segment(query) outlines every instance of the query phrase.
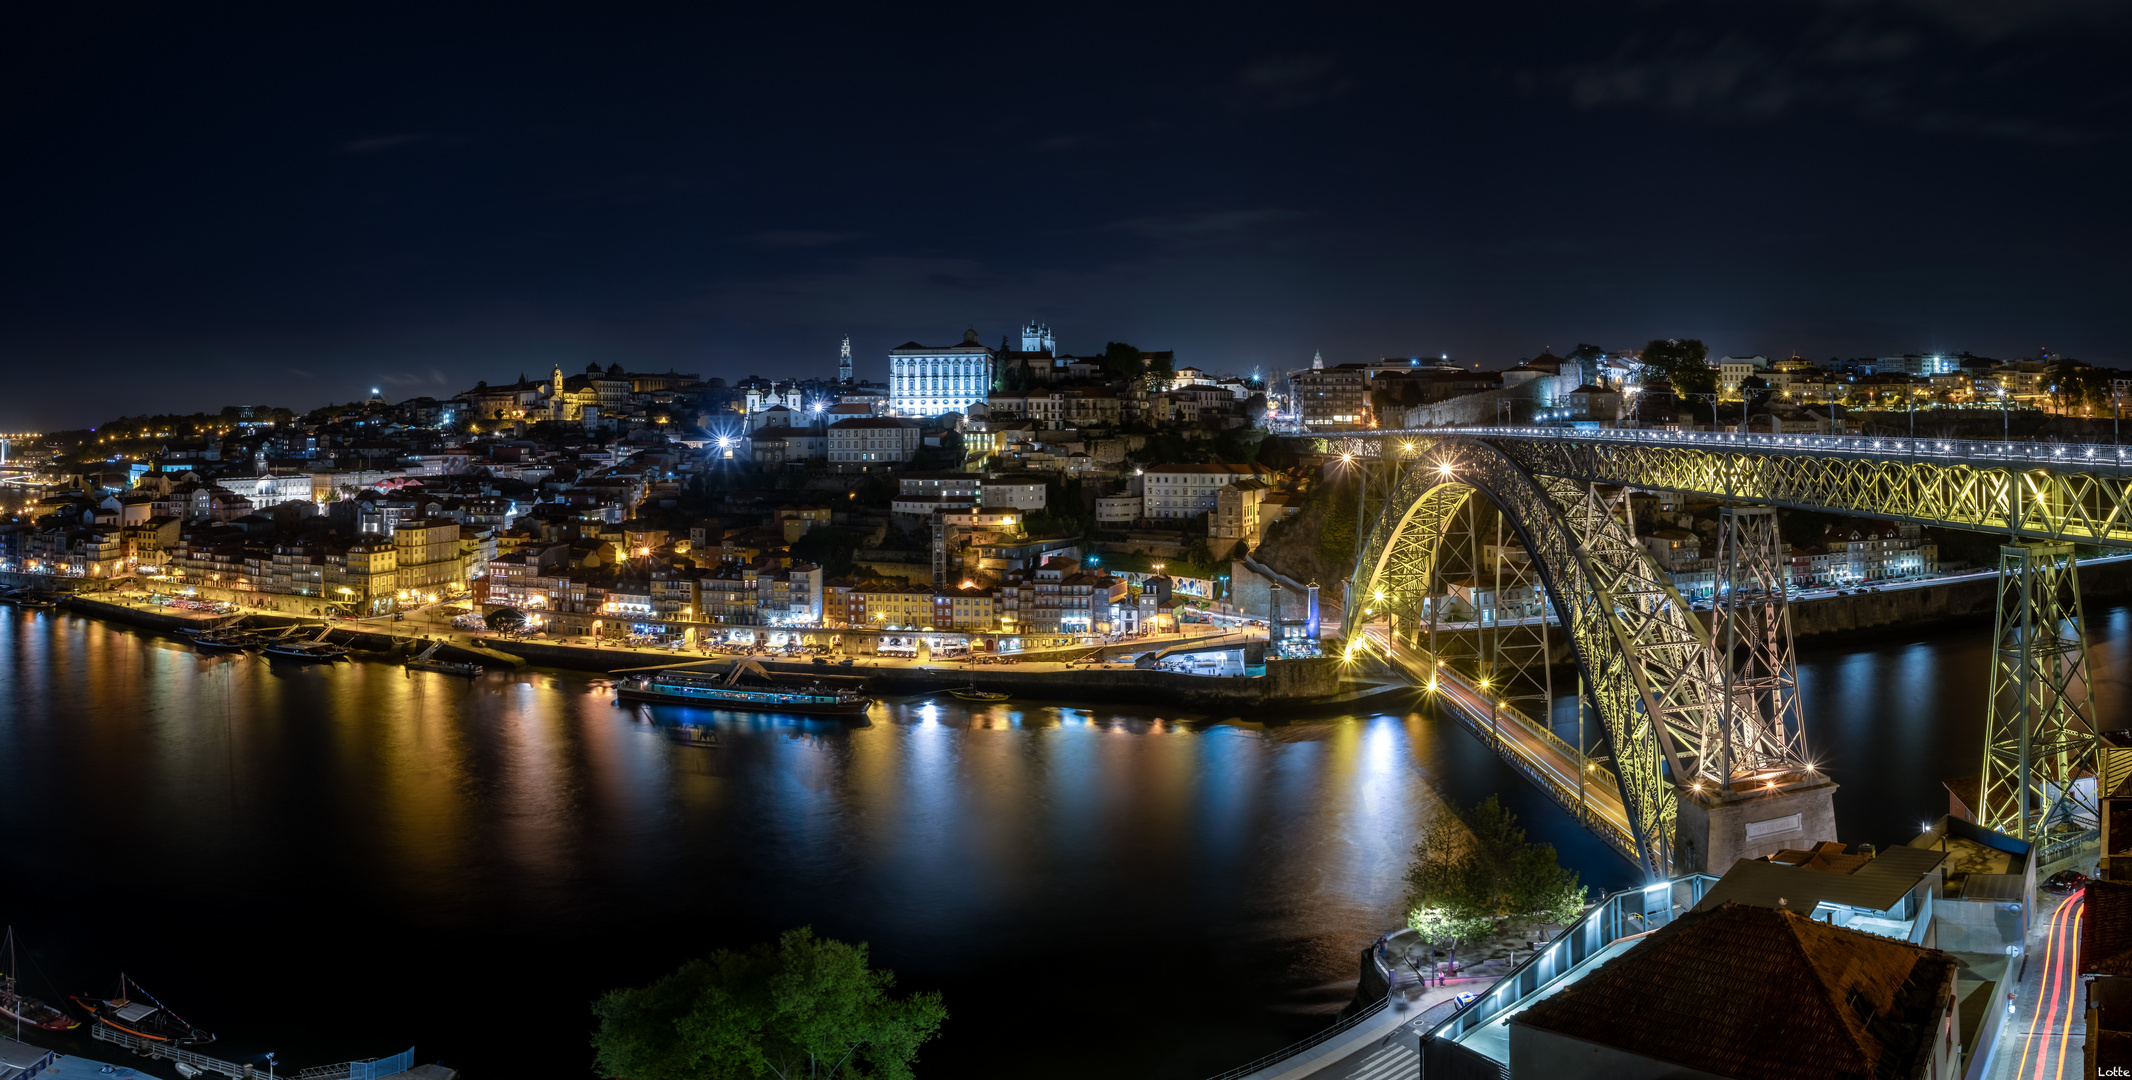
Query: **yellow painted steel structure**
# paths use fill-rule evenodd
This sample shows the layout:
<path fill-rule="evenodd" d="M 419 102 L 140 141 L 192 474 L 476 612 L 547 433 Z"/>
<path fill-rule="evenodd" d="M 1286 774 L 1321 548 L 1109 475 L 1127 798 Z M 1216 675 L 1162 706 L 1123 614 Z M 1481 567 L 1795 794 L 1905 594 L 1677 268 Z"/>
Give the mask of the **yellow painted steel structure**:
<path fill-rule="evenodd" d="M 1398 449 L 1368 477 L 1363 513 L 1375 498 L 1380 508 L 1365 533 L 1349 589 L 1345 630 L 1351 640 L 1378 617 L 1412 632 L 1433 587 L 1445 525 L 1475 493 L 1493 502 L 1530 556 L 1584 675 L 1588 697 L 1607 737 L 1640 862 L 1655 879 L 1670 875 L 1678 816 L 1676 788 L 1727 789 L 1750 781 L 1758 787 L 1806 779 L 1812 772 L 1796 730 L 1773 729 L 1753 708 L 1725 698 L 1716 648 L 1709 632 L 1650 558 L 1617 508 L 1590 484 L 1532 473 L 1503 448 L 1478 440 L 1452 439 Z"/>
<path fill-rule="evenodd" d="M 1393 615 L 1392 625 L 1414 627 L 1428 595 L 1442 526 L 1476 490 L 1500 507 L 1537 563 L 1551 603 L 1569 632 L 1612 751 L 1642 860 L 1653 875 L 1669 872 L 1676 790 L 1702 783 L 1732 784 L 1809 770 L 1797 728 L 1724 707 L 1724 666 L 1704 629 L 1599 491 L 1614 488 L 1672 491 L 1725 500 L 1913 522 L 2005 535 L 2011 540 L 1999 606 L 1998 656 L 1988 717 L 1979 823 L 2020 836 L 2036 836 L 2065 805 L 2074 780 L 2098 766 L 2070 542 L 2132 549 L 2132 456 L 2118 447 L 1718 433 L 1594 432 L 1507 428 L 1363 433 L 1328 440 L 1329 448 L 1391 472 L 1383 504 L 1362 544 L 1348 595 L 1372 601 L 1348 605 L 1349 633 L 1357 632 L 1365 610 Z"/>

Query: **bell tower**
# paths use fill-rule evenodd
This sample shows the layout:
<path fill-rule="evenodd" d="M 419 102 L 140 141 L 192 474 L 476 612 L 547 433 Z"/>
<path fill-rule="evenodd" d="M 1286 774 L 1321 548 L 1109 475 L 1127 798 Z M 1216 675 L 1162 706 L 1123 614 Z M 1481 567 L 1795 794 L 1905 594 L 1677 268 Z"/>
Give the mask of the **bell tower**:
<path fill-rule="evenodd" d="M 849 385 L 853 380 L 853 360 L 849 338 L 847 334 L 843 339 L 838 368 L 838 377 L 840 382 Z"/>

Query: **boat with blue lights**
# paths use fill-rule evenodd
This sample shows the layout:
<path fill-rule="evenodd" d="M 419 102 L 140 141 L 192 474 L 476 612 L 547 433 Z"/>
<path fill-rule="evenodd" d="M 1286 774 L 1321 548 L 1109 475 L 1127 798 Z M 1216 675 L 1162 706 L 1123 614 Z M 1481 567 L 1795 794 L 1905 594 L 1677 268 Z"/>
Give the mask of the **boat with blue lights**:
<path fill-rule="evenodd" d="M 783 680 L 770 675 L 755 661 L 743 658 L 722 672 L 672 668 L 627 675 L 616 684 L 617 700 L 788 714 L 851 717 L 864 716 L 874 699 L 858 691 L 828 686 L 816 681 Z M 742 675 L 755 674 L 757 681 L 742 683 Z"/>

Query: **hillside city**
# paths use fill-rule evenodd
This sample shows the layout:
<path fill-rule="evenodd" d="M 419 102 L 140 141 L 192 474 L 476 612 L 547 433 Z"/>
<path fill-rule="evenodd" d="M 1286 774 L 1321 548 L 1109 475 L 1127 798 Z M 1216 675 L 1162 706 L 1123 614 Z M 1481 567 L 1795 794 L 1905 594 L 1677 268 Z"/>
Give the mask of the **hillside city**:
<path fill-rule="evenodd" d="M 848 338 L 834 379 L 715 378 L 597 366 L 476 385 L 448 398 L 369 399 L 308 410 L 236 405 L 213 415 L 122 417 L 91 430 L 8 437 L 8 474 L 59 483 L 0 526 L 0 568 L 100 579 L 171 602 L 228 603 L 295 614 L 377 619 L 440 603 L 474 614 L 516 611 L 519 632 L 692 648 L 785 646 L 790 628 L 880 630 L 879 652 L 1016 651 L 1051 639 L 1177 631 L 1184 623 L 1305 619 L 1282 609 L 1279 581 L 1337 582 L 1353 544 L 1353 494 L 1336 486 L 1338 455 L 1298 453 L 1269 436 L 1496 423 L 1823 434 L 1895 430 L 2108 438 L 2129 378 L 2055 356 L 2015 362 L 1923 354 L 1819 362 L 1707 356 L 1670 341 L 1620 353 L 1586 345 L 1493 369 L 1418 358 L 1302 366 L 1276 374 L 1215 372 L 1118 342 L 1089 357 L 1061 353 L 1049 328 L 1033 322 L 992 348 L 971 329 L 955 344 L 891 349 L 886 383 L 855 379 Z M 1930 576 L 1987 561 L 1916 525 L 1793 514 L 1791 579 L 1799 587 L 1848 587 Z M 1685 596 L 1707 596 L 1715 579 L 1716 506 L 1636 495 L 1638 533 Z M 1477 574 L 1450 585 L 1453 609 L 1538 613 L 1538 589 Z M 1294 649 L 1315 647 L 1298 625 Z"/>

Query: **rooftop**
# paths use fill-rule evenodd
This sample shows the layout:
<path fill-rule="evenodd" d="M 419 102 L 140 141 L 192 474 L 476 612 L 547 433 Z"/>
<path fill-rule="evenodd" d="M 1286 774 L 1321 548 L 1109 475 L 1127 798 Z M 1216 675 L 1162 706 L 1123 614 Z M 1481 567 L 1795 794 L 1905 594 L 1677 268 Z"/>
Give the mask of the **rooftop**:
<path fill-rule="evenodd" d="M 1535 1028 L 1710 1073 L 1760 1080 L 1917 1076 L 1932 1056 L 1934 1026 L 1953 991 L 1957 964 L 1944 953 L 1813 921 L 1792 911 L 1741 904 L 1728 904 L 1683 916 L 1509 1021 L 1512 1026 Z"/>

